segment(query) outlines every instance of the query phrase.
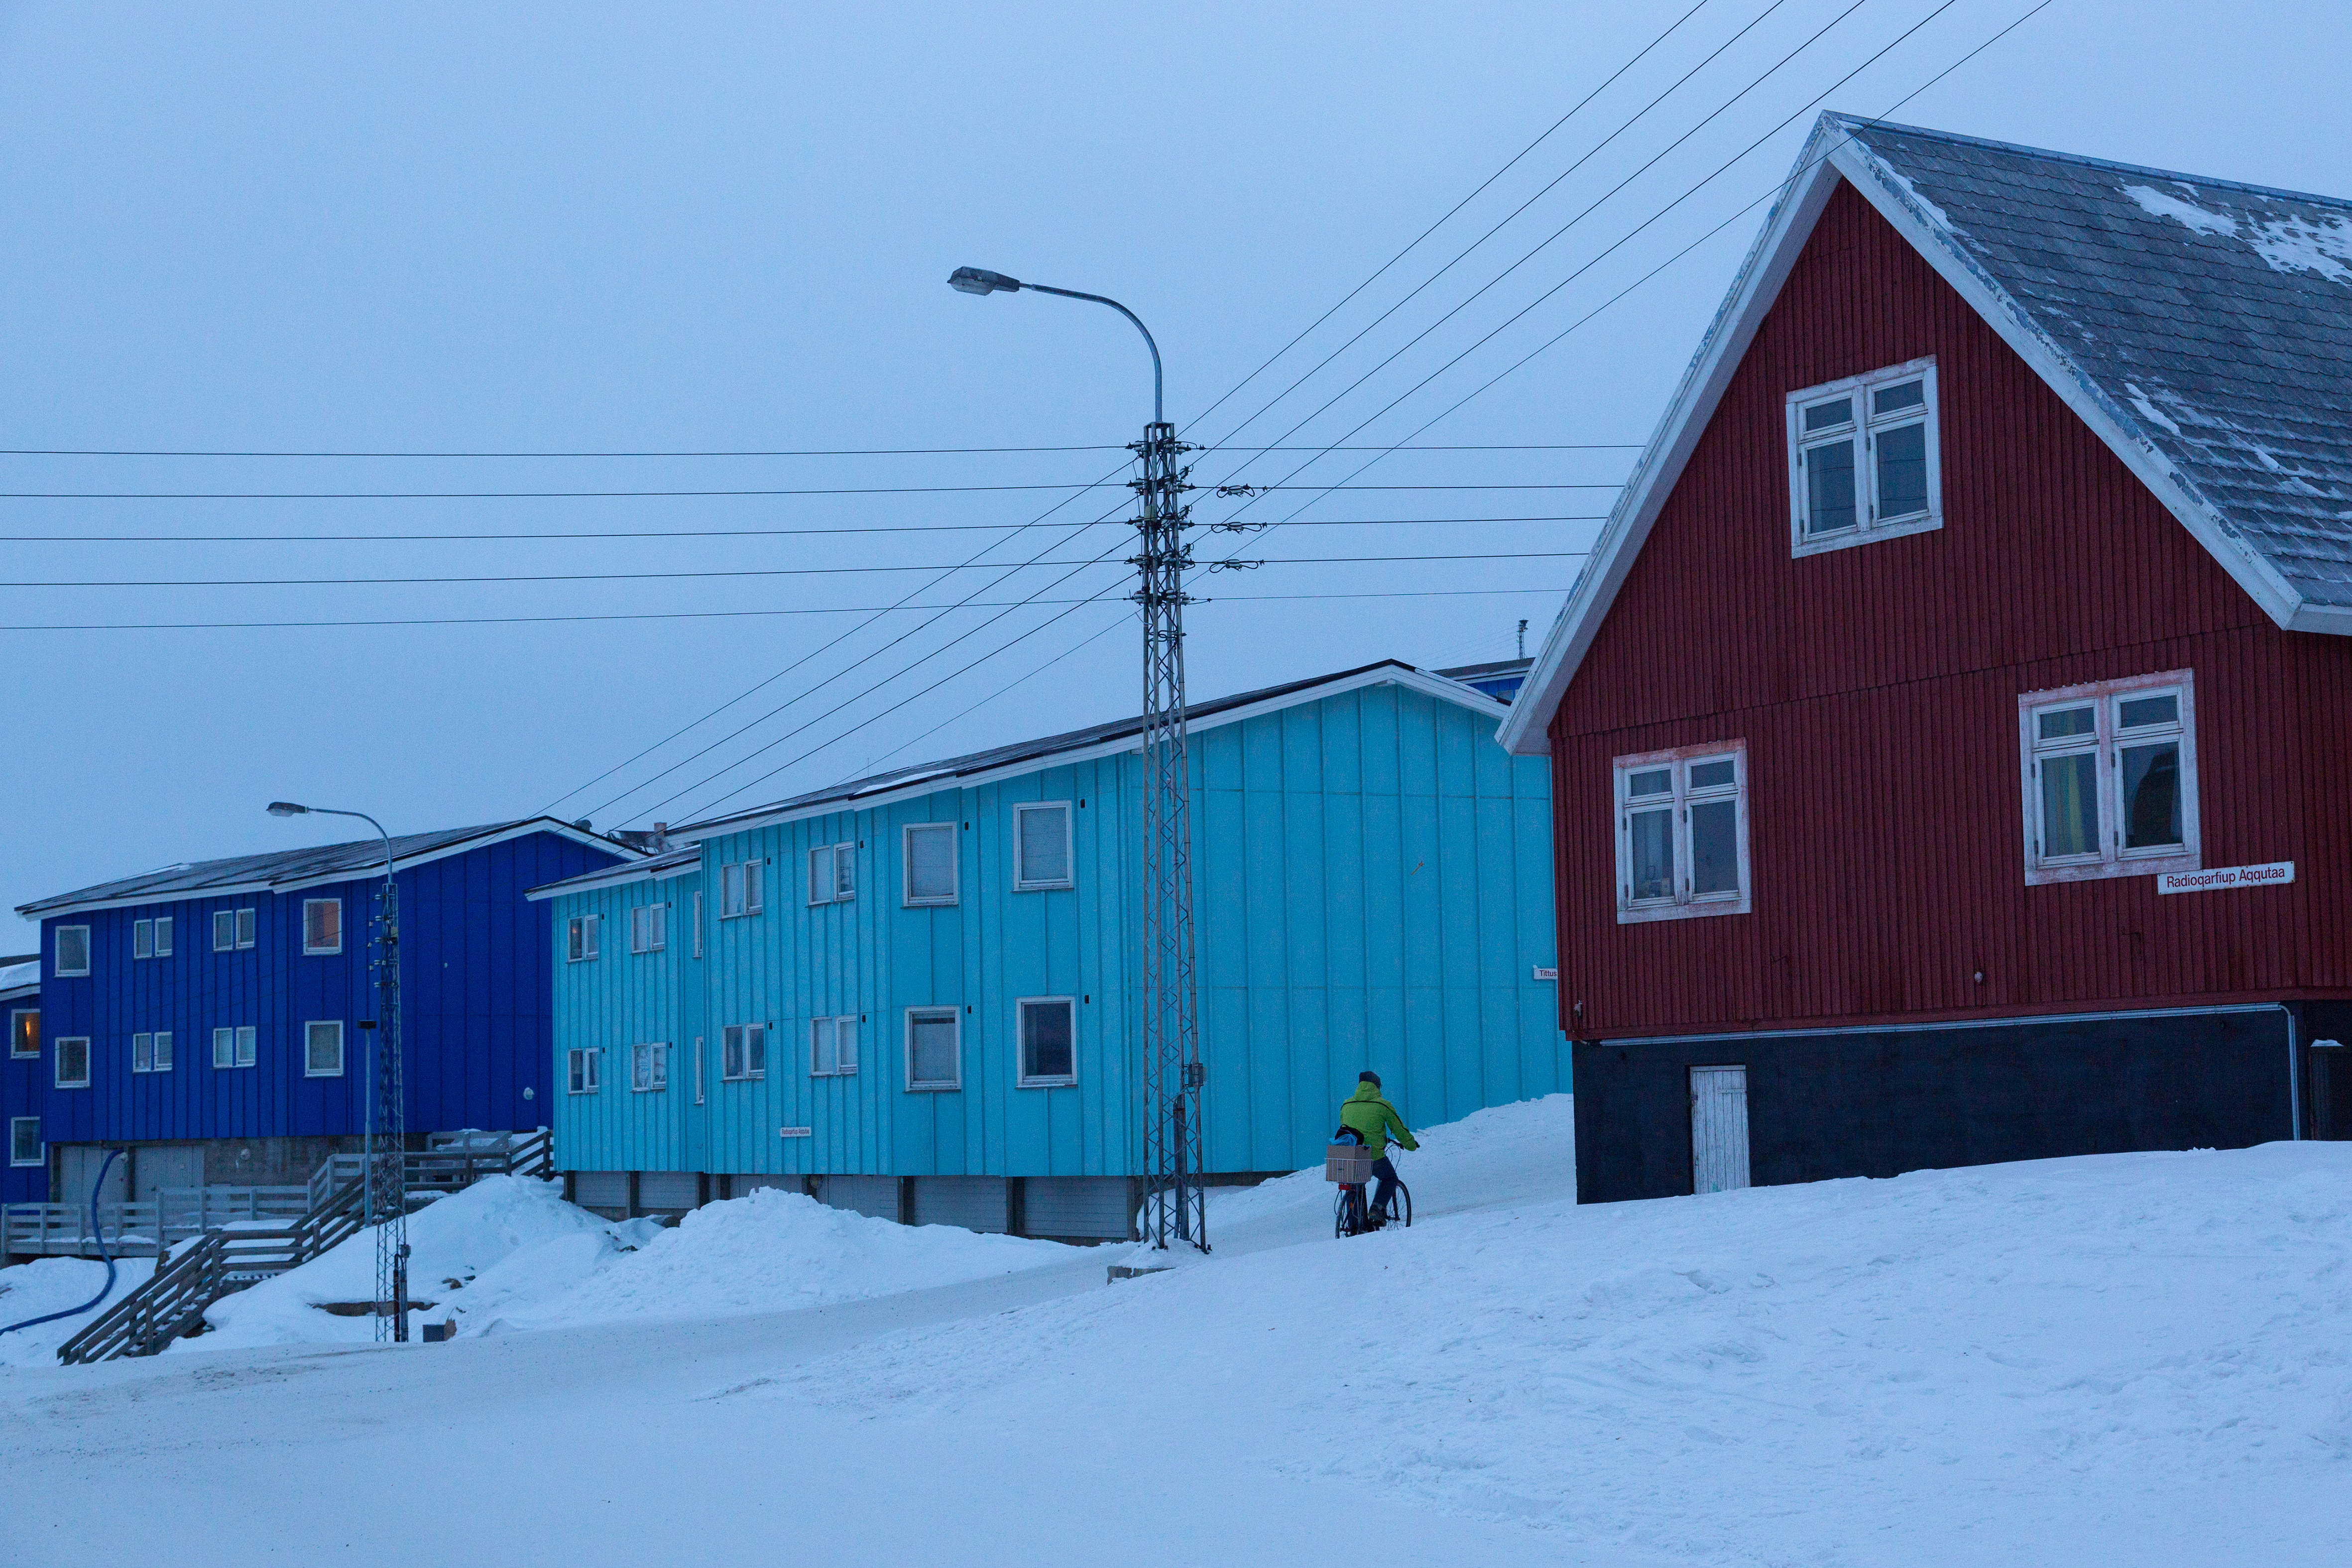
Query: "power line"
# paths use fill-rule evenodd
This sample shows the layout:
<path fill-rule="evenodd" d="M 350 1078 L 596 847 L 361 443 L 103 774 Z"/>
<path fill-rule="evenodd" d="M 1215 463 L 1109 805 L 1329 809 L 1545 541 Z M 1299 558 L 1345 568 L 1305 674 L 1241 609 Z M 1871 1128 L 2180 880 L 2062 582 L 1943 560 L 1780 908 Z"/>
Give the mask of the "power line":
<path fill-rule="evenodd" d="M 955 608 L 1012 608 L 1097 602 L 1100 595 L 1079 599 L 1027 598 L 1012 601 L 973 601 L 959 605 L 888 605 L 800 607 L 720 611 L 637 612 L 522 616 L 472 616 L 258 621 L 60 623 L 0 624 L 0 632 L 360 628 L 727 619 L 887 613 Z M 1495 588 L 1198 595 L 1194 604 L 1214 604 L 1566 594 L 1568 587 L 1515 587 Z"/>
<path fill-rule="evenodd" d="M 244 492 L 0 492 L 0 500 L 25 500 L 197 501 L 447 500 L 718 499 L 989 493 L 1125 489 L 1125 482 L 1108 479 L 1089 482 L 946 486 L 641 490 Z M 1386 485 L 1339 488 L 1381 490 L 1611 489 L 1621 487 L 1608 483 L 1507 483 Z M 1259 489 L 1314 487 L 1255 487 Z"/>
<path fill-rule="evenodd" d="M 942 447 L 739 450 L 488 451 L 383 451 L 43 448 L 0 448 L 0 457 L 277 459 L 688 459 L 1063 453 L 1126 450 L 1124 444 Z M 1405 449 L 1436 451 L 1640 450 L 1640 443 L 1437 445 Z M 1227 450 L 1270 450 L 1228 446 Z"/>
<path fill-rule="evenodd" d="M 1461 200 L 1258 366 L 1189 421 L 1187 428 L 1201 422 L 1357 297 L 1557 132 L 1602 91 L 1649 54 L 1708 2 L 1700 0 L 1685 12 Z M 1251 421 L 1245 420 L 1228 434 L 1236 433 Z M 1274 405 L 1271 400 L 1258 410 L 1259 415 Z M 1232 447 L 1218 443 L 1223 450 L 1248 450 Z"/>
<path fill-rule="evenodd" d="M 871 538 L 891 535 L 971 531 L 1020 532 L 1031 523 L 957 523 L 763 529 L 445 532 L 436 533 L 0 535 L 0 543 L 249 543 L 486 542 L 550 541 L 854 536 Z M 1605 521 L 1608 514 L 1547 514 L 1528 516 L 1479 517 L 1318 519 L 1297 526 L 1360 526 L 1464 524 Z M 1105 519 L 1084 526 L 1125 525 L 1125 520 Z"/>

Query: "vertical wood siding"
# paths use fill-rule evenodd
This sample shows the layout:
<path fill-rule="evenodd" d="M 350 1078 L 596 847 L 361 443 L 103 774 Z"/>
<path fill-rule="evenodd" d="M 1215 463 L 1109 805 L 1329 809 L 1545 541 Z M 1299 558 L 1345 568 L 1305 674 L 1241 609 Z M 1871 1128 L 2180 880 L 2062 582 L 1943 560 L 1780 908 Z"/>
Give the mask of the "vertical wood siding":
<path fill-rule="evenodd" d="M 299 890 L 187 900 L 51 918 L 43 921 L 41 1110 L 50 1143 L 360 1134 L 366 1120 L 368 1038 L 357 1021 L 376 1012 L 371 965 L 378 879 L 361 879 Z M 546 928 L 522 896 L 529 888 L 585 872 L 619 858 L 551 834 L 536 834 L 401 869 L 404 1075 L 409 1131 L 530 1128 L 548 1123 L 551 1036 Z M 343 951 L 316 957 L 302 953 L 302 902 L 320 897 L 342 900 Z M 305 1075 L 305 1024 L 326 1019 L 344 1023 L 345 1069 L 340 1078 Z M 86 1035 L 92 1044 L 89 1089 L 54 1088 L 54 1039 Z M 86 979 L 53 975 L 56 926 L 89 926 L 92 972 Z M 215 953 L 210 934 L 215 910 L 254 908 L 257 937 L 252 949 Z M 243 1026 L 257 1029 L 255 1067 L 214 1068 L 211 1030 Z M 131 1035 L 167 1029 L 173 1034 L 173 1067 L 167 1072 L 132 1073 Z M 132 922 L 160 915 L 173 918 L 173 954 L 144 961 L 132 958 Z"/>
<path fill-rule="evenodd" d="M 709 923 L 711 961 L 701 972 L 713 1065 L 709 1105 L 688 1115 L 688 1142 L 712 1172 L 795 1174 L 1127 1175 L 1139 1169 L 1139 1026 L 1134 995 L 1140 936 L 1141 758 L 1131 753 L 1045 768 L 984 786 L 736 834 L 704 844 L 704 885 L 716 889 L 719 866 L 757 856 L 768 861 L 767 907 L 757 917 Z M 1416 1125 L 1569 1087 L 1551 984 L 1532 975 L 1555 962 L 1547 765 L 1501 752 L 1489 717 L 1395 687 L 1380 685 L 1200 732 L 1193 740 L 1193 844 L 1207 1163 L 1213 1171 L 1288 1170 L 1313 1163 L 1360 1069 L 1373 1067 Z M 1017 1087 L 1016 1002 L 1048 995 L 1076 998 L 1077 1082 L 1050 1089 Z M 1013 891 L 1014 805 L 1063 799 L 1073 805 L 1074 889 Z M 962 1089 L 951 1093 L 905 1089 L 904 1013 L 913 1006 L 962 1007 Z M 903 906 L 902 829 L 910 823 L 957 823 L 961 902 L 946 909 Z M 594 1124 L 558 1120 L 559 1158 L 570 1169 L 661 1169 L 668 1146 L 633 1138 L 606 1110 Z M 558 1047 L 602 1041 L 635 1005 L 557 964 Z M 858 1073 L 839 1079 L 808 1075 L 809 1020 L 853 1011 L 862 1017 Z M 721 1085 L 714 1068 L 721 1025 L 766 1021 L 773 1029 L 765 1080 Z M 843 841 L 859 846 L 856 899 L 813 907 L 805 900 L 809 847 Z M 553 899 L 551 931 L 600 892 Z M 809 1126 L 812 1137 L 782 1139 L 783 1126 Z"/>
<path fill-rule="evenodd" d="M 2350 987 L 2341 886 L 2352 820 L 2335 776 L 2344 759 L 2352 640 L 2280 631 L 2071 411 L 1853 191 L 1839 189 L 1746 354 L 1549 727 L 1555 773 L 1564 1025 L 1593 1037 L 1769 1024 L 1864 1021 Z M 2176 668 L 2195 671 L 2203 862 L 2215 867 L 2293 858 L 2300 879 L 2288 888 L 2159 898 L 2152 876 L 2025 886 L 2015 699 L 2025 691 Z M 1931 354 L 1938 360 L 1943 528 L 1791 560 L 1783 399 L 1788 392 Z M 1621 926 L 1615 918 L 1611 759 L 1617 755 L 1735 739 L 1748 744 L 1754 913 Z"/>

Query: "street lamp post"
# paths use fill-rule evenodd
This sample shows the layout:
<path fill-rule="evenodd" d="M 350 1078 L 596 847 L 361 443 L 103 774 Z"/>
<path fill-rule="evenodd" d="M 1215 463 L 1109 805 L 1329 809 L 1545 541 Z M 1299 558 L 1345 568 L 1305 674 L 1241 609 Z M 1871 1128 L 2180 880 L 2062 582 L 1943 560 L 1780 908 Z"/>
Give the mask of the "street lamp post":
<path fill-rule="evenodd" d="M 1152 353 L 1155 413 L 1140 441 L 1133 445 L 1143 471 L 1132 484 L 1141 500 L 1136 601 L 1142 610 L 1144 668 L 1144 907 L 1141 984 L 1148 1239 L 1165 1249 L 1171 1238 L 1207 1250 L 1199 1099 L 1204 1074 L 1198 1042 L 1190 859 L 1189 773 L 1182 615 L 1189 510 L 1180 498 L 1190 488 L 1178 458 L 1188 448 L 1165 420 L 1161 360 L 1151 335 L 1133 311 L 1108 297 L 1027 282 L 969 266 L 950 275 L 950 286 L 973 295 L 1027 290 L 1106 305 L 1128 318 Z"/>
<path fill-rule="evenodd" d="M 363 1223 L 373 1230 L 376 1241 L 375 1337 L 405 1343 L 406 1271 L 409 1249 L 405 1237 L 404 1099 L 400 1026 L 398 897 L 392 838 L 378 821 L 365 813 L 277 801 L 266 808 L 272 816 L 330 815 L 366 821 L 384 840 L 384 879 L 378 927 L 378 1018 L 373 1021 L 370 1090 L 363 1133 Z M 390 1302 L 388 1327 L 383 1307 Z"/>

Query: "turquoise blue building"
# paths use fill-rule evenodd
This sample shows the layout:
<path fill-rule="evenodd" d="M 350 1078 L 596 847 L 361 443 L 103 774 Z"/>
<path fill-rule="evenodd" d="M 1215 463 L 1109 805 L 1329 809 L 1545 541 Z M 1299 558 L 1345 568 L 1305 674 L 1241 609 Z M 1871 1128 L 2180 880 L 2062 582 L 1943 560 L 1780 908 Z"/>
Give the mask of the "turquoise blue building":
<path fill-rule="evenodd" d="M 1138 974 L 1143 772 L 1135 720 L 877 775 L 677 830 L 679 847 L 532 890 L 553 921 L 556 1150 L 579 1202 L 616 1212 L 672 1212 L 757 1185 L 790 1184 L 845 1207 L 906 1220 L 1080 1239 L 1126 1236 L 1141 1155 Z M 1216 1178 L 1245 1180 L 1318 1163 L 1339 1102 L 1369 1066 L 1416 1126 L 1569 1088 L 1568 1047 L 1557 1026 L 1549 778 L 1543 759 L 1511 759 L 1493 739 L 1507 703 L 1445 674 L 1390 662 L 1192 706 L 1192 828 L 1206 1169 Z"/>

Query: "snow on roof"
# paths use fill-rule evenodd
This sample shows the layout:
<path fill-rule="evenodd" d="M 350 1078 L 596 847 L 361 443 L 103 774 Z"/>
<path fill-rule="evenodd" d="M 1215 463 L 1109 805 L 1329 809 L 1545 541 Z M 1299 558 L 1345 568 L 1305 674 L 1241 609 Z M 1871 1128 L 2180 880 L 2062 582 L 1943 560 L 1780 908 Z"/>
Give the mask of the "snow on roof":
<path fill-rule="evenodd" d="M 0 966 L 0 993 L 37 985 L 39 979 L 39 963 L 37 954 L 27 960 L 13 961 Z"/>

